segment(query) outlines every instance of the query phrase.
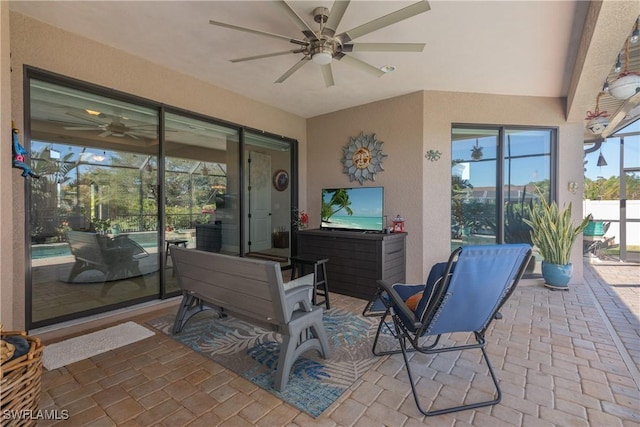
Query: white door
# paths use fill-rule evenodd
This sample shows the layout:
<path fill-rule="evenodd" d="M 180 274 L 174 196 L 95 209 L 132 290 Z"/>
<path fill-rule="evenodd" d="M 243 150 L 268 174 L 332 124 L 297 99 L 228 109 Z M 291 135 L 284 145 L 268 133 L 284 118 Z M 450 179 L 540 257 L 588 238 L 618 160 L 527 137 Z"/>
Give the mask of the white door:
<path fill-rule="evenodd" d="M 245 252 L 256 252 L 265 250 L 271 248 L 271 185 L 271 156 L 253 151 L 248 151 L 247 156 L 246 172 L 247 180 L 247 189 L 246 193 L 248 196 L 247 239 L 245 247 Z"/>

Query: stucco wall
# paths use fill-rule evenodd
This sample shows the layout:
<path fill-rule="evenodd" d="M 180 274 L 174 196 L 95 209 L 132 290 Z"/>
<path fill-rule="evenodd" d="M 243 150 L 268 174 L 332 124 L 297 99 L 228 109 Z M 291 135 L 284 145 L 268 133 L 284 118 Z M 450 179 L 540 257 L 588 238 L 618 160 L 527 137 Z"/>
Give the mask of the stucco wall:
<path fill-rule="evenodd" d="M 573 202 L 575 221 L 581 219 L 582 175 L 582 123 L 565 124 L 563 99 L 549 98 L 521 97 L 427 91 L 377 102 L 309 119 L 308 124 L 308 155 L 313 161 L 308 164 L 309 175 L 314 179 L 308 184 L 307 201 L 312 226 L 319 224 L 320 194 L 322 188 L 350 185 L 340 162 L 343 146 L 362 130 L 367 134 L 376 133 L 378 139 L 385 142 L 384 151 L 388 156 L 384 163 L 384 169 L 372 184 L 385 186 L 385 213 L 390 217 L 400 213 L 407 219 L 407 280 L 414 283 L 424 281 L 432 264 L 447 258 L 450 252 L 450 201 L 451 123 L 510 125 L 529 125 L 559 127 L 559 157 L 558 186 L 560 203 Z M 574 267 L 573 282 L 582 280 L 581 249 L 576 244 L 572 256 Z M 439 150 L 442 154 L 440 160 L 433 162 L 424 157 L 428 150 Z M 575 195 L 570 193 L 566 189 L 569 181 L 578 181 L 579 188 Z"/>
<path fill-rule="evenodd" d="M 384 142 L 383 151 L 387 156 L 383 162 L 384 171 L 377 173 L 374 182 L 366 180 L 365 186 L 381 186 L 385 187 L 384 198 L 384 212 L 389 220 L 399 214 L 406 218 L 407 242 L 407 279 L 421 281 L 422 262 L 424 243 L 421 238 L 423 221 L 421 188 L 423 184 L 422 144 L 423 133 L 422 92 L 411 94 L 344 110 L 308 119 L 308 168 L 309 182 L 307 188 L 307 203 L 311 229 L 320 225 L 321 199 L 321 188 L 352 187 L 360 187 L 357 181 L 349 182 L 349 176 L 343 173 L 342 156 L 342 148 L 363 131 L 366 136 L 375 133 L 377 140 Z"/>
<path fill-rule="evenodd" d="M 9 10 L 9 3 L 5 1 L 0 1 L 0 133 L 1 137 L 0 152 L 0 206 L 0 242 L 12 242 L 14 225 L 12 223 L 13 200 L 11 183 L 13 173 L 20 174 L 11 169 L 12 149 L 8 139 L 11 132 L 11 97 L 10 64 Z M 10 244 L 1 244 L 0 249 L 0 320 L 8 329 L 12 325 L 13 313 L 13 251 Z"/>
<path fill-rule="evenodd" d="M 306 119 L 249 99 L 112 48 L 64 31 L 16 13 L 10 13 L 11 65 L 13 69 L 11 76 L 11 114 L 20 128 L 23 128 L 23 65 L 28 65 L 177 107 L 298 140 L 300 153 L 299 166 L 301 173 L 300 188 L 305 188 L 306 182 Z M 24 221 L 24 179 L 15 171 L 11 176 L 12 192 L 15 198 L 14 209 L 7 209 L 3 199 L 2 207 L 4 216 L 12 217 L 14 257 L 12 282 L 4 280 L 4 269 L 2 282 L 3 302 L 5 293 L 14 295 L 9 300 L 13 308 L 10 318 L 2 317 L 8 328 L 24 328 L 24 308 L 25 290 L 24 273 L 26 266 L 23 254 L 25 250 Z M 5 43 L 4 33 L 1 42 Z M 3 89 L 7 88 L 3 81 Z"/>
<path fill-rule="evenodd" d="M 572 202 L 574 221 L 579 222 L 582 217 L 581 203 L 583 190 L 583 123 L 566 124 L 563 98 L 522 97 L 429 91 L 424 93 L 424 138 L 423 159 L 425 166 L 425 182 L 430 184 L 423 187 L 423 193 L 425 220 L 430 225 L 424 229 L 423 240 L 429 243 L 424 256 L 425 264 L 429 266 L 446 256 L 449 251 L 450 216 L 449 212 L 451 149 L 450 151 L 451 128 L 452 123 L 479 124 L 549 126 L 558 128 L 558 200 L 560 204 Z M 580 242 L 573 247 L 572 260 L 574 267 L 572 282 L 582 281 L 582 258 Z M 444 154 L 438 162 L 431 162 L 424 158 L 424 153 L 430 149 L 438 149 Z M 578 189 L 574 195 L 568 191 L 568 181 L 578 182 Z"/>

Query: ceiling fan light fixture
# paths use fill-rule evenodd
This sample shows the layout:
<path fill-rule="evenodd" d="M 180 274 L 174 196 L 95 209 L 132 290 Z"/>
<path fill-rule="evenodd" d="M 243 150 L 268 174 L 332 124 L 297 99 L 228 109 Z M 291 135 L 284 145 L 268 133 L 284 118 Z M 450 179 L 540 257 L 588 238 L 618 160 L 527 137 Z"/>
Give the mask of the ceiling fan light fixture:
<path fill-rule="evenodd" d="M 312 58 L 311 58 L 314 63 L 321 65 L 326 65 L 332 62 L 332 54 L 330 49 L 326 48 L 319 48 L 321 49 L 317 52 L 312 54 Z"/>

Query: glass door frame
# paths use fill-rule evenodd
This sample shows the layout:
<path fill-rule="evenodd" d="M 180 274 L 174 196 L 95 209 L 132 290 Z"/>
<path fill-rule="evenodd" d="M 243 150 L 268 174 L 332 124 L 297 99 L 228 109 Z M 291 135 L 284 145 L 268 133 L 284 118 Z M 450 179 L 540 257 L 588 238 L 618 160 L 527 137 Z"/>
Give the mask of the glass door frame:
<path fill-rule="evenodd" d="M 241 217 L 247 213 L 242 198 L 242 189 L 245 184 L 243 171 L 245 142 L 245 132 L 250 132 L 286 142 L 290 144 L 290 202 L 292 207 L 297 207 L 299 186 L 298 180 L 299 166 L 298 157 L 299 153 L 298 140 L 230 122 L 213 117 L 171 106 L 155 101 L 30 66 L 24 66 L 23 71 L 23 123 L 24 128 L 21 137 L 23 143 L 28 150 L 31 142 L 31 100 L 30 81 L 34 79 L 140 106 L 157 111 L 158 122 L 157 181 L 157 192 L 159 199 L 157 203 L 157 213 L 159 233 L 157 244 L 158 250 L 157 254 L 160 267 L 158 292 L 142 298 L 110 305 L 108 311 L 99 307 L 80 312 L 76 312 L 49 320 L 33 322 L 32 314 L 33 286 L 33 273 L 31 263 L 31 245 L 27 243 L 24 250 L 25 268 L 25 323 L 28 329 L 32 329 L 124 308 L 141 303 L 156 300 L 161 300 L 178 295 L 180 292 L 167 292 L 164 263 L 166 241 L 162 232 L 166 226 L 167 219 L 164 210 L 164 201 L 166 190 L 164 185 L 165 171 L 165 150 L 166 146 L 165 129 L 165 115 L 170 112 L 205 121 L 214 124 L 228 127 L 239 131 L 238 160 L 240 195 L 239 209 Z M 28 215 L 31 198 L 29 187 L 25 183 L 24 188 L 25 211 Z M 296 255 L 296 238 L 295 233 L 291 236 L 291 256 Z M 24 231 L 26 237 L 31 235 L 30 221 L 25 217 Z M 239 242 L 244 241 L 245 230 L 241 224 L 239 228 Z M 243 248 L 241 244 L 239 256 L 245 256 Z M 293 211 L 290 218 L 293 222 Z"/>
<path fill-rule="evenodd" d="M 81 91 L 101 97 L 105 97 L 151 110 L 158 111 L 158 119 L 160 105 L 144 98 L 109 89 L 96 85 L 32 67 L 26 65 L 23 70 L 23 115 L 24 125 L 22 141 L 27 151 L 31 151 L 32 132 L 31 82 L 35 80 L 57 85 L 77 91 Z M 25 244 L 25 322 L 27 329 L 32 329 L 103 313 L 158 299 L 161 294 L 162 283 L 158 281 L 158 292 L 151 295 L 122 301 L 106 305 L 110 309 L 104 310 L 102 306 L 33 322 L 33 284 L 32 245 L 30 241 Z M 25 180 L 24 189 L 25 217 L 24 231 L 25 237 L 31 235 L 30 207 L 32 203 L 30 186 Z M 160 243 L 158 239 L 158 258 L 160 255 Z M 27 163 L 31 164 L 31 158 L 28 156 Z"/>
<path fill-rule="evenodd" d="M 451 123 L 451 133 L 454 134 L 454 129 L 460 129 L 493 131 L 497 133 L 495 184 L 496 201 L 495 202 L 496 209 L 495 216 L 497 223 L 495 233 L 495 243 L 504 243 L 505 239 L 505 192 L 504 194 L 506 169 L 505 162 L 507 159 L 505 151 L 507 142 L 506 137 L 507 132 L 514 131 L 548 131 L 550 139 L 549 144 L 549 193 L 548 195 L 549 201 L 557 200 L 558 194 L 558 151 L 559 147 L 558 140 L 558 127 L 550 126 L 499 125 L 456 123 Z M 452 149 L 455 142 L 452 136 L 451 143 Z"/>

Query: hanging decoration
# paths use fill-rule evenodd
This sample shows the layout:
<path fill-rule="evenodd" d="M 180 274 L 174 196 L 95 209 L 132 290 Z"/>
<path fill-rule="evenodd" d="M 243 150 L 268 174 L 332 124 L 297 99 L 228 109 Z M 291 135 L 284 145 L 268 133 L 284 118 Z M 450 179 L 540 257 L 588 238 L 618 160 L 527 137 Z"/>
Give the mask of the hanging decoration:
<path fill-rule="evenodd" d="M 619 100 L 626 100 L 638 93 L 640 93 L 640 74 L 636 72 L 632 72 L 628 70 L 629 64 L 629 39 L 627 39 L 625 43 L 624 53 L 625 55 L 625 62 L 623 71 L 621 72 L 616 80 L 609 84 L 609 91 L 610 95 Z"/>
<path fill-rule="evenodd" d="M 601 134 L 605 130 L 609 123 L 608 115 L 606 111 L 599 112 L 599 101 L 601 96 L 605 94 L 605 92 L 600 92 L 597 96 L 596 102 L 596 106 L 594 112 L 588 111 L 585 120 L 588 120 L 586 127 L 592 134 L 597 135 Z"/>
<path fill-rule="evenodd" d="M 607 166 L 608 164 L 605 159 L 603 155 L 601 149 L 599 155 L 597 162 L 597 165 L 598 167 Z"/>
<path fill-rule="evenodd" d="M 425 155 L 426 158 L 432 162 L 437 161 L 439 160 L 442 154 L 440 151 L 436 150 L 428 150 L 426 154 Z"/>
<path fill-rule="evenodd" d="M 366 135 L 362 131 L 358 137 L 350 137 L 350 141 L 343 149 L 343 157 L 341 161 L 344 165 L 343 170 L 345 174 L 349 175 L 350 181 L 357 181 L 362 185 L 365 180 L 375 181 L 375 174 L 384 170 L 382 166 L 383 159 L 388 156 L 382 152 L 382 148 L 383 142 L 376 140 L 375 134 Z"/>
<path fill-rule="evenodd" d="M 479 146 L 479 141 L 477 138 L 475 144 L 472 148 L 471 151 L 471 156 L 474 161 L 477 161 L 483 158 L 483 147 Z"/>
<path fill-rule="evenodd" d="M 12 146 L 13 156 L 12 167 L 17 168 L 22 170 L 22 176 L 26 178 L 26 177 L 30 176 L 37 179 L 41 177 L 32 170 L 30 166 L 26 164 L 26 156 L 28 152 L 20 143 L 18 138 L 19 130 L 15 126 L 15 124 L 12 120 L 12 140 L 13 148 Z"/>

